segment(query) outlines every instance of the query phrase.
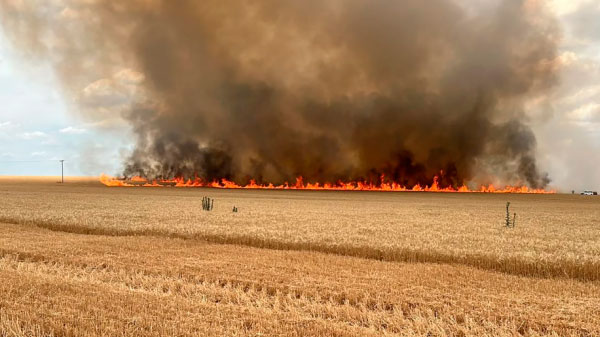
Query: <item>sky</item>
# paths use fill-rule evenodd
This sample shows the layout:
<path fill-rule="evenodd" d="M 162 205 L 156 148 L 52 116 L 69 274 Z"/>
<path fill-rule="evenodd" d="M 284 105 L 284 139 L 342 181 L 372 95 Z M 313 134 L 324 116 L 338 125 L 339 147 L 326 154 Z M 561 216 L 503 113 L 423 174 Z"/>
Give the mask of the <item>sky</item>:
<path fill-rule="evenodd" d="M 546 100 L 531 108 L 530 114 L 535 116 L 536 110 L 546 112 L 538 119 L 533 118 L 532 122 L 538 145 L 538 159 L 542 167 L 549 172 L 553 185 L 563 191 L 591 189 L 600 190 L 600 16 L 600 3 L 596 0 L 556 0 L 551 2 L 553 8 L 558 15 L 563 33 L 563 40 L 560 48 L 562 67 L 560 74 L 560 85 Z"/>
<path fill-rule="evenodd" d="M 60 175 L 61 171 L 59 160 L 64 160 L 65 175 L 74 176 L 96 176 L 102 173 L 115 174 L 120 170 L 122 157 L 131 146 L 132 141 L 126 125 L 112 121 L 83 121 L 77 113 L 77 107 L 63 94 L 50 66 L 41 62 L 33 62 L 22 55 L 8 42 L 0 28 L 0 103 L 0 170 L 0 175 L 20 175 L 53 176 Z"/>
<path fill-rule="evenodd" d="M 93 176 L 103 173 L 118 174 L 122 168 L 122 162 L 132 148 L 134 139 L 127 125 L 117 118 L 106 119 L 84 120 L 78 112 L 78 106 L 71 97 L 63 92 L 50 66 L 41 60 L 33 60 L 10 44 L 0 29 L 0 175 L 60 175 L 60 159 L 65 159 L 65 174 Z M 563 36 L 560 48 L 561 68 L 559 86 L 545 98 L 527 105 L 529 121 L 536 135 L 539 165 L 550 174 L 553 187 L 564 191 L 600 188 L 600 3 L 596 0 L 550 0 L 550 6 L 559 18 Z M 96 81 L 81 88 L 83 94 L 92 89 L 96 90 L 104 82 Z"/>

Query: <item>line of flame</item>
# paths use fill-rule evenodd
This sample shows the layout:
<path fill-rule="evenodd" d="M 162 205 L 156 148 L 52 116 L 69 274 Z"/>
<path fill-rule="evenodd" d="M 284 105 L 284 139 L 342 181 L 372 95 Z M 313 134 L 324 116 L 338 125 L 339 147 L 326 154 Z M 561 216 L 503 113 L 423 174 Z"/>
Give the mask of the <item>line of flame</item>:
<path fill-rule="evenodd" d="M 443 188 L 439 186 L 437 177 L 435 177 L 431 186 L 422 186 L 417 184 L 411 188 L 406 187 L 396 183 L 388 183 L 384 182 L 377 184 L 358 182 L 339 182 L 335 184 L 304 183 L 302 177 L 298 177 L 295 184 L 290 184 L 286 183 L 281 185 L 266 184 L 258 184 L 252 179 L 249 184 L 241 186 L 231 181 L 224 179 L 217 181 L 207 182 L 198 178 L 186 180 L 182 178 L 178 178 L 166 180 L 158 180 L 150 181 L 141 177 L 134 177 L 128 180 L 118 179 L 102 174 L 100 180 L 104 185 L 112 187 L 132 187 L 136 186 L 151 187 L 163 187 L 167 186 L 182 187 L 204 187 L 228 189 L 263 189 L 286 190 L 318 190 L 341 191 L 389 191 L 406 192 L 410 191 L 423 192 L 477 193 L 514 193 L 537 194 L 553 194 L 557 192 L 553 190 L 534 189 L 523 186 L 508 186 L 501 188 L 497 188 L 493 185 L 483 186 L 476 190 L 472 190 L 464 185 L 459 188 L 447 187 Z"/>

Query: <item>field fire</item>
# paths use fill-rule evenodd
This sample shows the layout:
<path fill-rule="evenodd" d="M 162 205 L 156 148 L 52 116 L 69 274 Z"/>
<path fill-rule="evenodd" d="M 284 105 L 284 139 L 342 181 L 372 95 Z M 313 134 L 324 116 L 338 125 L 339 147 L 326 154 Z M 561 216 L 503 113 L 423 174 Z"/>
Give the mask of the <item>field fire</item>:
<path fill-rule="evenodd" d="M 107 336 L 136 337 L 188 336 L 345 337 L 414 336 L 578 337 L 600 335 L 600 197 L 594 197 L 600 189 L 600 108 L 599 0 L 398 0 L 258 1 L 236 0 L 0 0 L 0 86 L 3 106 L 0 125 L 0 337 Z"/>
<path fill-rule="evenodd" d="M 302 177 L 296 178 L 296 182 L 292 184 L 286 183 L 280 185 L 268 184 L 258 184 L 252 179 L 250 183 L 241 185 L 226 179 L 207 181 L 199 178 L 191 179 L 178 178 L 170 179 L 157 179 L 151 180 L 138 176 L 127 179 L 122 179 L 111 177 L 106 175 L 102 175 L 99 180 L 105 185 L 111 187 L 198 187 L 228 189 L 257 189 L 280 190 L 307 190 L 330 191 L 367 191 L 402 192 L 437 192 L 460 193 L 509 193 L 532 194 L 555 194 L 556 190 L 535 189 L 524 186 L 506 186 L 499 188 L 491 184 L 487 186 L 481 186 L 477 189 L 471 189 L 465 185 L 458 188 L 450 187 L 441 187 L 438 182 L 438 178 L 436 176 L 431 185 L 426 185 L 422 186 L 419 184 L 409 187 L 394 182 L 388 183 L 382 176 L 379 183 L 368 183 L 359 181 L 347 182 L 339 181 L 336 183 L 305 183 Z"/>

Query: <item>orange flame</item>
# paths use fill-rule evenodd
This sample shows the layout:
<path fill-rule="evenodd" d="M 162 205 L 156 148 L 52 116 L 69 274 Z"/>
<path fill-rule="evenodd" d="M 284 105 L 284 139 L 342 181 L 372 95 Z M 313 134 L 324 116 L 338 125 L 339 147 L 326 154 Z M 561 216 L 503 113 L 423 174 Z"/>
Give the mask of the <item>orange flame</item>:
<path fill-rule="evenodd" d="M 498 188 L 492 185 L 482 186 L 478 189 L 473 190 L 464 185 L 458 188 L 448 187 L 440 187 L 438 181 L 438 177 L 434 177 L 434 180 L 431 186 L 421 186 L 418 184 L 411 188 L 395 183 L 384 182 L 383 176 L 380 184 L 356 182 L 319 183 L 304 183 L 302 177 L 298 177 L 295 184 L 285 183 L 281 185 L 266 184 L 258 184 L 252 179 L 247 185 L 239 185 L 234 182 L 224 179 L 217 181 L 208 182 L 198 178 L 186 180 L 182 178 L 167 179 L 150 181 L 141 177 L 134 177 L 128 180 L 114 178 L 103 174 L 100 176 L 100 180 L 104 185 L 112 187 L 132 187 L 136 186 L 153 187 L 163 187 L 167 186 L 182 187 L 203 187 L 227 189 L 266 189 L 289 190 L 316 190 L 339 191 L 377 191 L 406 192 L 410 191 L 419 192 L 438 192 L 461 193 L 510 193 L 533 194 L 555 194 L 556 190 L 533 189 L 523 186 L 507 186 L 502 188 Z"/>

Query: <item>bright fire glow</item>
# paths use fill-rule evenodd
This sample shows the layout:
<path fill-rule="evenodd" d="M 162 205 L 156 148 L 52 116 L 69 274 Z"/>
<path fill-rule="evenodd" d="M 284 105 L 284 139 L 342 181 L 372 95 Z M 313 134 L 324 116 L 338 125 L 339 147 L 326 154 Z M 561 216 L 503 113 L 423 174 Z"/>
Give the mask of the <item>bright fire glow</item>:
<path fill-rule="evenodd" d="M 338 182 L 333 184 L 329 183 L 320 184 L 318 183 L 304 183 L 302 177 L 297 178 L 295 184 L 290 184 L 286 183 L 281 185 L 266 184 L 258 184 L 251 180 L 249 184 L 241 186 L 234 182 L 223 179 L 219 181 L 208 182 L 198 178 L 185 180 L 182 178 L 178 178 L 166 180 L 156 180 L 150 181 L 141 177 L 134 177 L 128 180 L 118 179 L 101 174 L 100 180 L 104 185 L 112 187 L 132 187 L 136 186 L 151 187 L 165 187 L 169 186 L 178 187 L 203 187 L 229 189 L 263 189 L 286 190 L 319 190 L 342 191 L 388 191 L 407 192 L 411 191 L 420 192 L 439 192 L 462 193 L 516 193 L 539 194 L 553 194 L 557 192 L 553 190 L 533 189 L 523 186 L 507 186 L 502 188 L 498 188 L 492 185 L 482 186 L 478 189 L 473 190 L 464 185 L 459 188 L 445 187 L 443 188 L 439 186 L 437 177 L 435 177 L 433 183 L 429 186 L 424 186 L 416 185 L 412 187 L 406 187 L 396 183 L 390 183 L 384 182 L 377 184 L 358 182 Z"/>

